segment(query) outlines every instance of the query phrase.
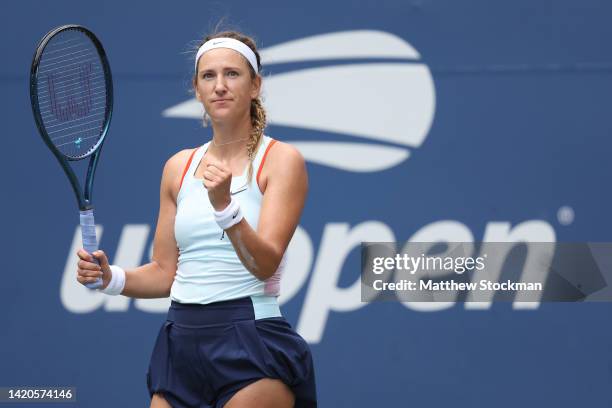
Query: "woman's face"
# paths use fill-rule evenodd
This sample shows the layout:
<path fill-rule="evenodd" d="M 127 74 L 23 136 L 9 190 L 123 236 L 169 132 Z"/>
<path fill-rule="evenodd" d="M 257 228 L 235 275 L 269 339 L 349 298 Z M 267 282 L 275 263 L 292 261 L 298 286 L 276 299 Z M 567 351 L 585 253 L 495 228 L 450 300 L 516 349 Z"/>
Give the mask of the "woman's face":
<path fill-rule="evenodd" d="M 213 121 L 226 121 L 236 120 L 249 114 L 251 101 L 259 95 L 261 80 L 259 76 L 252 80 L 247 60 L 235 50 L 224 48 L 217 48 L 206 52 L 199 58 L 197 76 L 194 86 L 197 99 L 201 102 Z"/>

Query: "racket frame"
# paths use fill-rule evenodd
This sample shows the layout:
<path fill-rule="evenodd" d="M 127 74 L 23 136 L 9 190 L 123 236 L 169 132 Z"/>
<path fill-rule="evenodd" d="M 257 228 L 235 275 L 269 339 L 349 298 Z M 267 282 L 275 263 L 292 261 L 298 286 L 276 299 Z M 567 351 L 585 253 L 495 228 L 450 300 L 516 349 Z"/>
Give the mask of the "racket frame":
<path fill-rule="evenodd" d="M 113 107 L 113 87 L 112 76 L 106 53 L 101 43 L 92 31 L 80 25 L 70 24 L 58 27 L 48 32 L 37 45 L 30 71 L 30 91 L 31 105 L 36 125 L 43 140 L 59 162 L 71 185 L 80 211 L 80 221 L 83 246 L 86 251 L 91 254 L 98 250 L 92 200 L 93 183 L 100 153 L 111 122 Z M 42 56 L 47 45 L 52 38 L 65 30 L 77 30 L 82 32 L 92 41 L 101 61 L 105 77 L 106 99 L 103 128 L 95 145 L 88 149 L 84 154 L 77 157 L 66 156 L 54 144 L 46 130 L 39 107 L 38 92 L 38 71 Z M 69 164 L 70 161 L 78 161 L 86 158 L 90 156 L 87 173 L 85 179 L 83 191 L 74 171 Z M 103 282 L 101 277 L 95 281 L 83 285 L 92 290 L 102 287 Z M 93 262 L 100 264 L 94 257 Z"/>
<path fill-rule="evenodd" d="M 55 156 L 69 180 L 75 195 L 80 211 L 93 210 L 92 199 L 94 177 L 100 152 L 111 122 L 113 107 L 113 85 L 110 67 L 105 51 L 97 37 L 88 29 L 80 25 L 68 24 L 56 28 L 48 32 L 41 40 L 36 49 L 30 71 L 30 91 L 31 103 L 36 125 L 43 140 Z M 84 33 L 92 41 L 101 60 L 105 76 L 106 98 L 104 125 L 99 140 L 83 155 L 76 157 L 66 156 L 55 146 L 47 132 L 39 108 L 37 82 L 38 69 L 45 47 L 54 36 L 66 30 L 78 30 Z M 70 166 L 68 161 L 78 161 L 86 158 L 91 155 L 88 166 L 87 174 L 85 178 L 85 187 L 83 191 L 76 175 Z"/>

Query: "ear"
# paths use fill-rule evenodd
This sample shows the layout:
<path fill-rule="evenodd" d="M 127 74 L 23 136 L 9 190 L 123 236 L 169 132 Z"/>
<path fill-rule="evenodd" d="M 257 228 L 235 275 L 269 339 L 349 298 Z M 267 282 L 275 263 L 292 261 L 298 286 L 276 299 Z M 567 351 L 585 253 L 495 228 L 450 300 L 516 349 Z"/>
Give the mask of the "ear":
<path fill-rule="evenodd" d="M 192 84 L 194 91 L 195 96 L 198 101 L 202 102 L 200 93 L 199 93 L 196 82 L 197 81 L 195 78 L 192 80 Z"/>
<path fill-rule="evenodd" d="M 262 79 L 260 75 L 256 75 L 255 79 L 252 82 L 251 97 L 252 99 L 256 99 L 259 95 L 261 90 Z"/>

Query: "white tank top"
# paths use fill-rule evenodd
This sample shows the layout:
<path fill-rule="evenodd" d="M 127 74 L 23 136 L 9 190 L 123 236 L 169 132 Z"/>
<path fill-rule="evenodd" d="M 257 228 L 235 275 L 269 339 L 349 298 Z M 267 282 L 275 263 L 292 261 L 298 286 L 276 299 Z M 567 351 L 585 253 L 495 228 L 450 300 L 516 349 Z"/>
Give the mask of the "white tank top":
<path fill-rule="evenodd" d="M 285 262 L 285 253 L 279 266 L 274 275 L 264 281 L 258 279 L 244 267 L 227 235 L 214 221 L 213 208 L 201 179 L 196 179 L 193 175 L 210 144 L 210 140 L 193 153 L 177 196 L 177 207 L 174 230 L 179 252 L 177 271 L 171 290 L 170 296 L 172 300 L 182 303 L 197 303 L 202 304 L 251 296 L 254 304 L 259 304 L 261 308 L 269 310 L 263 314 L 270 316 L 279 314 L 276 298 L 279 294 L 280 279 Z M 230 192 L 239 203 L 244 216 L 251 227 L 257 231 L 261 203 L 263 196 L 258 185 L 259 174 L 265 162 L 265 156 L 275 140 L 264 135 L 253 162 L 253 174 L 251 182 L 247 186 L 248 163 L 242 175 L 232 177 Z"/>

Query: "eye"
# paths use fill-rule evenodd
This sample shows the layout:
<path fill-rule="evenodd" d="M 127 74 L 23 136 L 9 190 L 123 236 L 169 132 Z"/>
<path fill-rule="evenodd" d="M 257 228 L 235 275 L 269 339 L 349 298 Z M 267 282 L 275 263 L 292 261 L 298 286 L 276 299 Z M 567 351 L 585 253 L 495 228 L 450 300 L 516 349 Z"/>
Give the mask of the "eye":
<path fill-rule="evenodd" d="M 229 71 L 228 74 L 228 76 L 233 77 L 237 77 L 239 75 L 237 71 Z"/>
<path fill-rule="evenodd" d="M 202 80 L 203 79 L 210 79 L 214 76 L 213 74 L 209 72 L 206 72 L 201 75 Z"/>

